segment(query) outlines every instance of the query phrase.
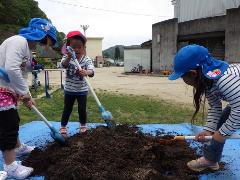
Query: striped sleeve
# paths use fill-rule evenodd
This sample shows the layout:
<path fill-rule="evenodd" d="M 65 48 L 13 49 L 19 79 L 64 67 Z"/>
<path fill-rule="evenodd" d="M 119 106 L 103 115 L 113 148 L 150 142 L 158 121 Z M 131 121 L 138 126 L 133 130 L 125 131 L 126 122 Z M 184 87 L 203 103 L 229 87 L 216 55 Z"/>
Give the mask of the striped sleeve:
<path fill-rule="evenodd" d="M 215 93 L 215 89 L 207 91 L 206 96 L 206 97 L 208 101 L 209 106 L 208 111 L 207 122 L 205 126 L 204 125 L 204 129 L 209 131 L 213 132 L 217 130 L 217 126 L 220 118 L 221 117 L 222 109 L 222 104 L 220 99 Z"/>
<path fill-rule="evenodd" d="M 92 61 L 88 56 L 86 59 L 86 66 L 87 70 L 91 70 L 95 71 L 95 69 Z"/>
<path fill-rule="evenodd" d="M 92 61 L 89 57 L 86 57 L 85 63 L 86 62 L 85 66 L 87 70 L 92 70 L 93 72 L 93 74 L 88 77 L 93 77 L 95 73 L 95 68 Z"/>
<path fill-rule="evenodd" d="M 239 76 L 231 74 L 226 74 L 219 79 L 217 83 L 218 88 L 224 99 L 224 100 L 228 101 L 231 108 L 231 111 L 229 116 L 225 123 L 223 124 L 219 130 L 220 133 L 224 136 L 230 135 L 240 128 L 240 80 Z"/>

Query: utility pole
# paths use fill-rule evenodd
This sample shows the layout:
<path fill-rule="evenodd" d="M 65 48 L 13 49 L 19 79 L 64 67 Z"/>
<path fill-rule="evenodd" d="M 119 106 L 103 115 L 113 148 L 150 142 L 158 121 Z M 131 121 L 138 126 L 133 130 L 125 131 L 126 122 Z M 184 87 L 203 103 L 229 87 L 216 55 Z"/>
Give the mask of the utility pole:
<path fill-rule="evenodd" d="M 82 30 L 83 28 L 84 34 L 86 37 L 86 31 L 89 27 L 89 25 L 81 25 Z"/>

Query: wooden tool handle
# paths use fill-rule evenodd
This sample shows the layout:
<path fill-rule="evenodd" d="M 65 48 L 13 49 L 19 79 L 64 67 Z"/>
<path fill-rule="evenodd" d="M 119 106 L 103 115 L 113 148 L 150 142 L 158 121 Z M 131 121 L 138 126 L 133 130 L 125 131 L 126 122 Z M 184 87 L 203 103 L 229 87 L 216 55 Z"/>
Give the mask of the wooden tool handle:
<path fill-rule="evenodd" d="M 175 135 L 174 140 L 194 140 L 195 138 L 195 136 L 176 136 Z M 234 134 L 230 136 L 225 137 L 228 139 L 240 139 L 240 135 L 238 134 Z M 212 136 L 205 136 L 205 140 L 211 140 L 212 138 Z"/>

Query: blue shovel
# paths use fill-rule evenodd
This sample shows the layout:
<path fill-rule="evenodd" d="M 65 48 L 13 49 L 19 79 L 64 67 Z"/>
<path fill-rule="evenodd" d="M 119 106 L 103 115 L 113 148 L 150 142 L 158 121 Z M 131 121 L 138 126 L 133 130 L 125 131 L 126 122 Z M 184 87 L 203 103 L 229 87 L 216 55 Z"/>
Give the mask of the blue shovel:
<path fill-rule="evenodd" d="M 32 110 L 37 113 L 49 128 L 50 128 L 51 132 L 50 134 L 52 138 L 61 144 L 66 145 L 67 145 L 67 143 L 64 137 L 51 125 L 48 121 L 38 110 L 33 104 L 32 106 Z M 8 75 L 4 69 L 0 68 L 0 78 L 4 80 L 9 83 L 10 81 Z"/>
<path fill-rule="evenodd" d="M 50 134 L 52 138 L 58 142 L 63 145 L 67 145 L 67 143 L 64 137 L 52 126 L 49 122 L 39 111 L 33 104 L 31 108 L 38 116 L 42 117 L 41 118 L 49 128 L 51 130 Z"/>
<path fill-rule="evenodd" d="M 105 109 L 99 100 L 93 88 L 90 83 L 86 77 L 83 77 L 87 84 L 97 104 L 103 120 L 104 120 L 108 127 L 115 127 L 116 125 L 115 120 L 114 122 L 113 117 L 111 113 L 111 112 L 105 110 Z M 75 51 L 69 46 L 67 46 L 67 50 L 72 54 L 72 57 L 78 68 L 80 70 L 82 69 L 76 57 Z"/>

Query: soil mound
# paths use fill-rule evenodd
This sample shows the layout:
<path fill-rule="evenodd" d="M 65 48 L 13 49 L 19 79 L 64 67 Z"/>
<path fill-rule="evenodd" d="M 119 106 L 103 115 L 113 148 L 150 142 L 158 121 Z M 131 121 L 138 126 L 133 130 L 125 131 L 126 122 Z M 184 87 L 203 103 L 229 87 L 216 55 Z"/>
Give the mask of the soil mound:
<path fill-rule="evenodd" d="M 68 138 L 68 146 L 63 147 L 56 143 L 52 143 L 43 149 L 35 149 L 23 162 L 24 165 L 34 167 L 34 175 L 38 175 L 45 176 L 45 179 L 50 180 L 57 180 L 61 179 L 66 180 L 92 179 L 96 179 L 100 180 L 105 179 L 136 179 L 140 180 L 147 179 L 172 179 L 176 180 L 191 179 L 198 179 L 198 175 L 187 168 L 186 164 L 188 161 L 196 158 L 195 150 L 191 149 L 187 142 L 176 142 L 163 144 L 158 142 L 163 139 L 159 135 L 155 136 L 142 133 L 138 128 L 125 125 L 120 125 L 113 129 L 109 129 L 103 126 L 100 126 L 95 129 L 92 129 L 83 134 L 77 134 Z"/>

